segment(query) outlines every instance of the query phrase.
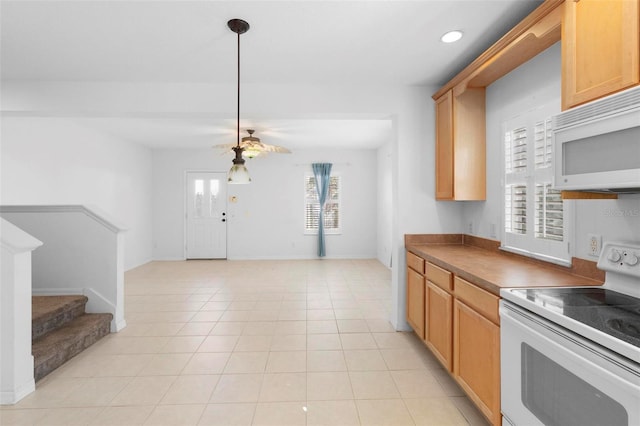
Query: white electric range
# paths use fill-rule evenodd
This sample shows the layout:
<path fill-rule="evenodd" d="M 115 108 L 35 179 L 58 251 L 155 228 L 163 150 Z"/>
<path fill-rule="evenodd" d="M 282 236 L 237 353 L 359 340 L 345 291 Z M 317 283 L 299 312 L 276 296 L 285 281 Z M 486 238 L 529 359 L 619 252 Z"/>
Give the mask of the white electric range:
<path fill-rule="evenodd" d="M 607 272 L 603 287 L 574 287 L 501 290 L 501 372 L 503 425 L 640 425 L 640 244 L 607 242 L 603 247 L 597 267 Z"/>

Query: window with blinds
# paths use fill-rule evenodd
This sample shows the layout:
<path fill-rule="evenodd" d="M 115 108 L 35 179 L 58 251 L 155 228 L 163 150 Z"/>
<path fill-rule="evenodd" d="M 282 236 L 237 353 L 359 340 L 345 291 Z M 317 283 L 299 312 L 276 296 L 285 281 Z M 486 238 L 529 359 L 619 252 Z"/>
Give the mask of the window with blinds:
<path fill-rule="evenodd" d="M 561 196 L 561 192 L 552 188 L 552 179 L 553 149 L 551 129 L 551 120 L 546 118 L 559 111 L 551 106 L 548 106 L 529 111 L 503 123 L 504 133 L 504 230 L 503 247 L 530 256 L 563 263 L 570 261 L 566 220 L 566 210 Z"/>
<path fill-rule="evenodd" d="M 341 183 L 340 176 L 331 176 L 329 182 L 329 188 L 324 208 L 324 229 L 327 234 L 335 234 L 340 233 L 341 228 L 340 205 L 340 189 Z M 319 203 L 316 185 L 316 181 L 314 176 L 305 176 L 305 233 L 317 233 L 318 229 L 320 205 Z"/>

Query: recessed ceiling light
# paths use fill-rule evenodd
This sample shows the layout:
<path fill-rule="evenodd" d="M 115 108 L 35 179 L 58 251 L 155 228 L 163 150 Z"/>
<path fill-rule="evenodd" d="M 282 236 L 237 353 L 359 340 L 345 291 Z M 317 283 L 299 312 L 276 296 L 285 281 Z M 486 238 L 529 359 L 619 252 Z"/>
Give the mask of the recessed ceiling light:
<path fill-rule="evenodd" d="M 457 30 L 453 30 L 455 31 L 450 31 L 446 33 L 441 37 L 441 41 L 447 43 L 452 43 L 457 41 L 461 39 L 463 35 L 462 31 Z"/>

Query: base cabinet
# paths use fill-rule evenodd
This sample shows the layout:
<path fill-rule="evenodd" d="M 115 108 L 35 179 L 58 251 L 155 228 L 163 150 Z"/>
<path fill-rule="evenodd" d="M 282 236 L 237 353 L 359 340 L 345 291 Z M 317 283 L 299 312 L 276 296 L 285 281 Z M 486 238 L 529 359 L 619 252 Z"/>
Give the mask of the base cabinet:
<path fill-rule="evenodd" d="M 501 424 L 500 403 L 500 333 L 498 309 L 499 305 L 499 297 L 490 293 L 442 268 L 407 251 L 407 320 L 416 333 L 435 356 L 449 372 L 489 421 L 496 426 Z"/>
<path fill-rule="evenodd" d="M 453 328 L 452 324 L 453 314 L 453 296 L 427 280 L 426 313 L 427 311 L 426 328 L 426 343 L 436 357 L 448 371 L 452 372 L 452 334 Z"/>
<path fill-rule="evenodd" d="M 409 267 L 407 269 L 407 321 L 411 326 L 419 337 L 424 340 L 425 336 L 424 328 L 425 324 L 425 277 Z"/>
<path fill-rule="evenodd" d="M 495 425 L 500 424 L 500 328 L 495 324 L 459 300 L 454 301 L 454 335 L 453 339 L 454 355 L 453 372 L 456 380 L 487 418 Z"/>

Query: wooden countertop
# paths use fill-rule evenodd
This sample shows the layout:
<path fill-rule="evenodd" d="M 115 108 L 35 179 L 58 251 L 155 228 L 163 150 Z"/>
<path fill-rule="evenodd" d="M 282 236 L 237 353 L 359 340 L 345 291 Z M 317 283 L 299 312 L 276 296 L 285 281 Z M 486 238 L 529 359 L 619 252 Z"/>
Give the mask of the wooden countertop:
<path fill-rule="evenodd" d="M 464 244 L 406 244 L 406 249 L 412 253 L 434 264 L 450 271 L 462 278 L 498 296 L 501 288 L 528 287 L 590 286 L 602 285 L 602 281 L 589 278 L 571 273 L 569 268 L 564 268 L 553 265 L 546 266 L 543 262 L 531 260 L 521 256 L 508 254 Z"/>

